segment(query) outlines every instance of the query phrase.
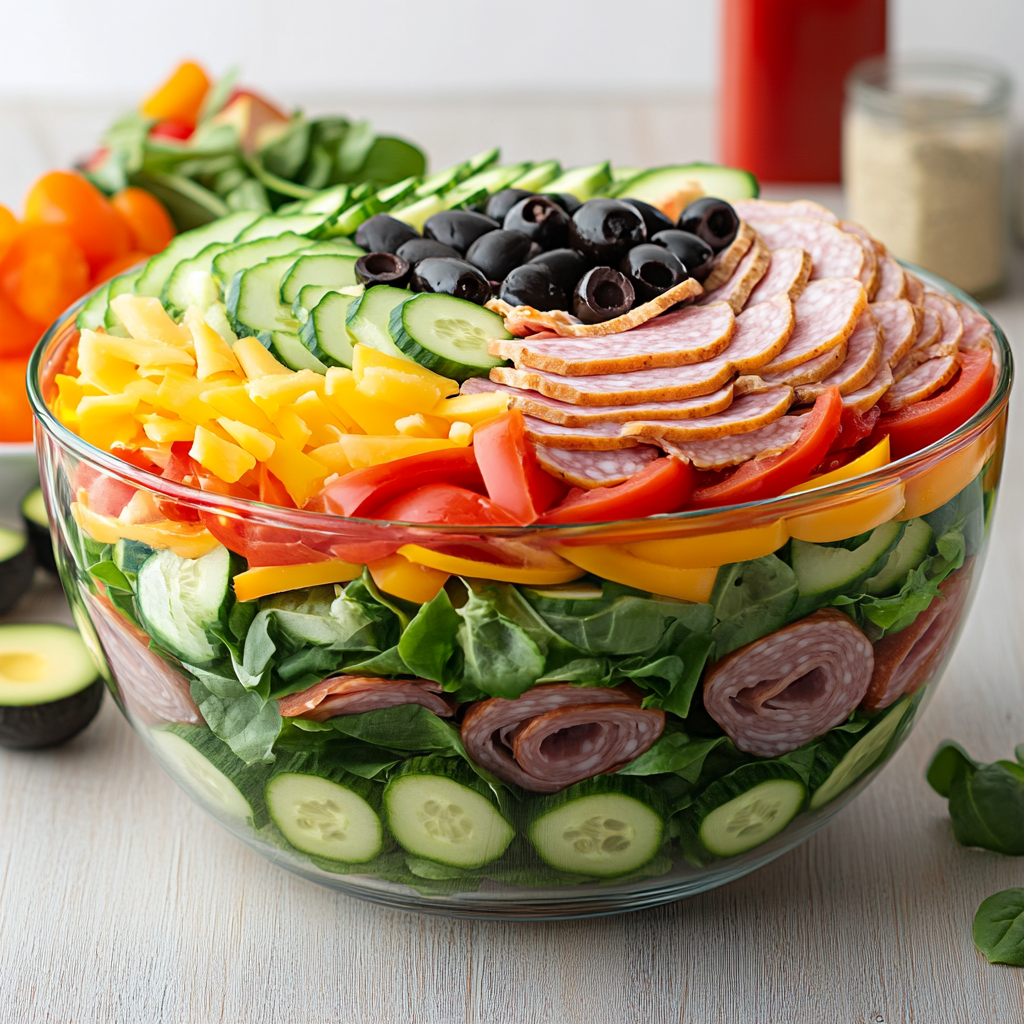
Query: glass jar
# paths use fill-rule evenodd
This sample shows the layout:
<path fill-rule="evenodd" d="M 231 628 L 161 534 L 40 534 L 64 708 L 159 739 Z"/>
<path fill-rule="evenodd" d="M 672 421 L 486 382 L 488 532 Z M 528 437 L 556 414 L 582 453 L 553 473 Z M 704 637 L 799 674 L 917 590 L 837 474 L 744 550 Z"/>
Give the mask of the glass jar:
<path fill-rule="evenodd" d="M 920 265 L 976 296 L 992 293 L 1004 283 L 1007 264 L 1009 227 L 1007 175 L 1010 146 L 1009 105 L 1012 85 L 1006 73 L 988 66 L 942 59 L 875 59 L 855 67 L 848 81 L 843 146 L 843 174 L 850 218 L 860 223 L 900 258 Z"/>

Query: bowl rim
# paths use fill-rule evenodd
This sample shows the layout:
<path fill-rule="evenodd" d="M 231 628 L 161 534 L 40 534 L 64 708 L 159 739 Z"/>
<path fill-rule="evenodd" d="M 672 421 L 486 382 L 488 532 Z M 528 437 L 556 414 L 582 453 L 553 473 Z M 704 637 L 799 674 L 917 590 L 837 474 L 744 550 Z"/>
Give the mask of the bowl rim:
<path fill-rule="evenodd" d="M 767 522 L 841 504 L 846 499 L 878 493 L 893 483 L 910 477 L 971 443 L 985 431 L 1007 406 L 1014 376 L 1013 355 L 1003 330 L 983 306 L 965 292 L 929 271 L 900 259 L 899 264 L 939 290 L 950 295 L 986 318 L 993 328 L 996 343 L 997 377 L 991 395 L 976 413 L 950 433 L 924 448 L 873 471 L 827 485 L 755 501 L 597 523 L 568 523 L 494 527 L 417 523 L 346 516 L 302 509 L 290 509 L 254 500 L 209 492 L 158 477 L 88 443 L 58 421 L 43 398 L 39 380 L 50 346 L 70 329 L 75 331 L 78 312 L 94 292 L 85 295 L 48 328 L 30 355 L 27 372 L 28 393 L 34 416 L 43 430 L 36 430 L 36 448 L 40 451 L 46 435 L 81 459 L 100 465 L 105 472 L 125 482 L 211 511 L 228 512 L 258 523 L 280 524 L 283 517 L 291 527 L 327 532 L 336 531 L 340 522 L 379 530 L 394 526 L 416 530 L 421 537 L 453 535 L 520 539 L 547 535 L 550 539 L 612 533 L 617 529 L 665 526 L 695 527 L 694 532 L 706 532 L 703 528 L 711 525 L 716 532 L 748 525 L 751 517 Z"/>

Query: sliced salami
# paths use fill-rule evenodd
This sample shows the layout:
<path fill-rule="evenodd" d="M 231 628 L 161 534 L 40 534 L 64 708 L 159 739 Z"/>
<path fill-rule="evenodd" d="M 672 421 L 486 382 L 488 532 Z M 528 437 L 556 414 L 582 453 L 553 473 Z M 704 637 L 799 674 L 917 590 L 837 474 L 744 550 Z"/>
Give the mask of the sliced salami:
<path fill-rule="evenodd" d="M 908 271 L 904 270 L 905 291 L 906 297 L 914 305 L 922 305 L 924 293 L 924 285 L 914 274 Z"/>
<path fill-rule="evenodd" d="M 796 321 L 795 307 L 785 295 L 778 295 L 771 300 L 745 310 L 736 319 L 736 327 L 731 342 L 720 358 L 728 360 L 734 372 L 742 374 L 754 373 L 776 358 L 786 347 L 795 331 Z"/>
<path fill-rule="evenodd" d="M 875 297 L 879 283 L 879 261 L 874 242 L 869 233 L 862 226 L 850 221 L 841 221 L 839 226 L 843 231 L 856 237 L 860 240 L 864 253 L 864 267 L 859 277 L 866 291 L 870 301 Z"/>
<path fill-rule="evenodd" d="M 766 426 L 754 431 L 722 437 L 714 440 L 685 442 L 678 443 L 665 440 L 660 442 L 666 452 L 689 461 L 697 468 L 712 470 L 724 469 L 757 458 L 778 454 L 795 444 L 800 437 L 804 425 L 802 417 L 795 415 L 785 415 Z"/>
<path fill-rule="evenodd" d="M 926 361 L 892 385 L 881 398 L 881 405 L 885 411 L 894 411 L 923 400 L 950 381 L 959 369 L 959 359 L 957 355 L 932 358 Z"/>
<path fill-rule="evenodd" d="M 893 366 L 893 377 L 897 382 L 930 358 L 929 353 L 933 345 L 937 343 L 941 337 L 942 329 L 942 322 L 940 316 L 935 310 L 922 307 L 913 307 L 921 311 L 921 329 L 913 345 L 900 361 Z"/>
<path fill-rule="evenodd" d="M 722 286 L 727 282 L 751 247 L 756 237 L 756 233 L 751 226 L 741 220 L 739 229 L 733 242 L 716 256 L 710 273 L 703 283 L 705 292 L 709 292 Z"/>
<path fill-rule="evenodd" d="M 536 793 L 553 793 L 588 778 L 622 768 L 652 746 L 664 729 L 664 711 L 642 708 L 643 695 L 632 686 L 606 687 L 583 687 L 560 683 L 539 685 L 513 701 L 497 697 L 470 705 L 461 727 L 462 741 L 471 760 L 506 782 Z"/>
<path fill-rule="evenodd" d="M 380 709 L 411 704 L 424 706 L 438 716 L 450 717 L 454 710 L 443 696 L 440 684 L 422 679 L 391 679 L 341 675 L 328 678 L 302 691 L 278 699 L 279 713 L 284 717 L 299 717 L 321 722 L 342 715 L 357 714 Z"/>
<path fill-rule="evenodd" d="M 843 341 L 840 345 L 790 369 L 770 374 L 765 372 L 761 381 L 770 386 L 784 384 L 794 387 L 806 386 L 821 381 L 835 372 L 843 365 L 847 355 L 847 343 Z"/>
<path fill-rule="evenodd" d="M 804 199 L 787 202 L 758 199 L 743 199 L 731 203 L 741 219 L 749 221 L 762 220 L 779 220 L 798 217 L 821 220 L 834 225 L 839 224 L 839 219 L 831 210 L 815 201 Z"/>
<path fill-rule="evenodd" d="M 905 357 L 914 346 L 922 327 L 923 311 L 920 307 L 916 307 L 904 298 L 895 298 L 883 301 L 876 301 L 870 305 L 876 319 L 882 328 L 884 339 L 883 357 L 890 366 L 895 366 Z"/>
<path fill-rule="evenodd" d="M 786 754 L 844 721 L 863 699 L 872 677 L 874 659 L 871 644 L 850 618 L 835 609 L 824 609 L 736 650 L 712 666 L 704 677 L 704 704 L 712 718 L 720 725 L 738 749 L 764 758 Z"/>
<path fill-rule="evenodd" d="M 957 307 L 947 299 L 935 293 L 927 293 L 924 298 L 924 309 L 934 311 L 939 318 L 941 327 L 939 337 L 928 348 L 928 358 L 934 358 L 952 355 L 960 349 L 963 332 L 963 324 Z"/>
<path fill-rule="evenodd" d="M 605 421 L 585 426 L 567 427 L 559 424 L 555 424 L 530 416 L 524 416 L 527 437 L 538 444 L 551 446 L 559 448 L 592 451 L 608 451 L 634 447 L 638 442 L 637 438 L 623 433 L 623 424 L 612 421 Z"/>
<path fill-rule="evenodd" d="M 752 291 L 765 275 L 771 261 L 771 253 L 760 239 L 755 240 L 731 276 L 723 285 L 707 293 L 699 300 L 700 304 L 705 305 L 721 301 L 727 303 L 734 313 L 738 314 L 744 307 Z"/>
<path fill-rule="evenodd" d="M 992 325 L 987 318 L 964 303 L 958 303 L 958 310 L 961 318 L 963 329 L 960 345 L 963 350 L 971 350 L 986 347 L 991 349 L 994 345 L 995 338 Z"/>
<path fill-rule="evenodd" d="M 866 259 L 864 247 L 860 239 L 827 222 L 808 218 L 791 217 L 777 220 L 755 220 L 751 223 L 772 251 L 786 247 L 799 246 L 810 253 L 813 261 L 811 280 L 848 277 L 859 279 L 865 268 Z"/>
<path fill-rule="evenodd" d="M 851 408 L 862 414 L 873 408 L 893 383 L 893 378 L 890 366 L 884 360 L 874 378 L 865 386 L 860 389 L 842 397 L 844 408 Z"/>
<path fill-rule="evenodd" d="M 735 316 L 726 301 L 704 306 L 693 306 L 670 312 L 621 334 L 595 338 L 563 338 L 549 332 L 521 340 L 493 340 L 487 346 L 491 355 L 511 359 L 517 368 L 528 367 L 568 376 L 620 373 L 659 367 L 675 367 L 705 361 L 717 355 L 727 347 L 734 331 Z"/>
<path fill-rule="evenodd" d="M 875 302 L 889 301 L 906 297 L 906 281 L 902 267 L 892 256 L 885 254 L 878 260 L 879 280 L 874 297 Z"/>
<path fill-rule="evenodd" d="M 533 444 L 539 463 L 547 472 L 573 486 L 588 489 L 622 483 L 656 459 L 663 454 L 658 448 L 650 445 L 640 445 L 632 448 L 600 452 L 559 448 L 551 446 Z"/>
<path fill-rule="evenodd" d="M 883 362 L 883 337 L 869 304 L 864 310 L 853 333 L 847 343 L 847 354 L 841 366 L 833 373 L 817 383 L 798 388 L 797 398 L 800 403 L 811 403 L 828 387 L 837 387 L 842 395 L 853 393 L 866 385 L 874 378 Z"/>
<path fill-rule="evenodd" d="M 748 307 L 771 299 L 778 295 L 785 295 L 794 302 L 798 299 L 809 279 L 812 267 L 811 255 L 799 247 L 788 247 L 776 250 L 770 254 L 770 263 L 767 271 L 754 288 L 747 300 Z"/>
<path fill-rule="evenodd" d="M 727 410 L 695 420 L 659 420 L 632 422 L 620 425 L 623 435 L 659 441 L 666 440 L 678 443 L 688 441 L 709 440 L 758 430 L 777 420 L 787 412 L 793 401 L 793 390 L 787 387 L 776 387 L 737 398 Z"/>

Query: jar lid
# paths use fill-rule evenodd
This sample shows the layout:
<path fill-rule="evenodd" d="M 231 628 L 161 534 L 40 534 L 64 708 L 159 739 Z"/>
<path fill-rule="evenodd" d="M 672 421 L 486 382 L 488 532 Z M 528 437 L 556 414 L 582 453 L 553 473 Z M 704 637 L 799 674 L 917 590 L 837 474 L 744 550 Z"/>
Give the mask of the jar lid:
<path fill-rule="evenodd" d="M 922 123 L 1001 116 L 1007 113 L 1013 84 L 1008 73 L 996 65 L 956 58 L 935 56 L 891 57 L 882 56 L 863 61 L 854 68 L 847 79 L 847 95 L 854 105 L 860 106 L 877 115 L 898 120 Z"/>

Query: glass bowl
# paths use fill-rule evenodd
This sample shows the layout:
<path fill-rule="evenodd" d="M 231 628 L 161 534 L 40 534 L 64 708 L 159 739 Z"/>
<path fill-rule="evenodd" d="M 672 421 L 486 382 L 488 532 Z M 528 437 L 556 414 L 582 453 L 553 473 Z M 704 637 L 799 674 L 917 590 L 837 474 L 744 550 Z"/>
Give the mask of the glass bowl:
<path fill-rule="evenodd" d="M 333 889 L 405 910 L 491 918 L 560 918 L 623 912 L 690 896 L 750 873 L 803 841 L 866 787 L 908 735 L 944 670 L 979 581 L 1001 468 L 1012 366 L 1006 338 L 994 323 L 997 383 L 986 405 L 949 436 L 921 451 L 850 480 L 743 505 L 596 525 L 480 529 L 348 519 L 243 500 L 165 480 L 89 445 L 57 421 L 47 404 L 76 335 L 73 310 L 51 328 L 34 354 L 29 373 L 39 461 L 61 575 L 72 609 L 121 710 L 174 781 L 231 832 L 283 868 Z M 808 614 L 790 601 L 795 552 L 856 551 L 870 537 L 924 536 L 933 557 L 958 566 L 910 625 L 858 613 L 857 626 L 835 609 L 816 612 L 816 646 L 832 628 L 856 632 L 853 671 L 890 672 L 870 712 L 843 707 L 823 742 L 783 736 L 793 708 L 820 708 L 839 683 L 816 669 L 761 693 L 756 670 L 744 689 L 711 698 L 712 718 L 697 682 L 712 642 L 768 665 L 761 637 L 800 636 Z M 504 715 L 524 686 L 623 680 L 628 724 L 602 707 L 541 731 L 527 788 L 517 787 L 504 769 L 545 718 L 525 713 L 467 731 L 467 709 L 434 685 L 419 703 L 311 719 L 277 700 L 359 662 L 367 675 L 423 676 L 453 642 L 462 650 L 462 678 L 520 680 L 497 709 Z M 228 586 L 219 627 L 202 634 L 215 653 L 196 666 L 150 637 L 137 595 L 144 557 L 170 550 L 160 557 L 190 568 L 211 551 L 236 579 L 279 579 L 280 595 L 236 605 Z M 389 596 L 386 573 L 342 591 L 367 562 L 379 568 L 399 550 L 426 574 L 445 572 L 458 626 L 420 617 L 417 606 Z M 661 714 L 667 708 L 665 731 L 650 752 L 599 765 L 600 777 L 564 790 L 564 759 L 603 746 L 630 729 Z M 295 764 L 343 786 L 274 799 L 268 780 L 294 777 Z M 359 604 L 359 643 L 331 617 L 339 600 L 347 616 Z M 969 297 L 916 268 L 927 282 L 982 311 Z M 653 652 L 646 634 L 655 618 L 669 646 Z M 744 717 L 763 723 L 759 741 L 750 741 Z M 441 786 L 416 803 L 421 780 Z M 584 590 L 557 589 L 583 576 Z M 724 736 L 721 718 L 746 752 Z"/>

